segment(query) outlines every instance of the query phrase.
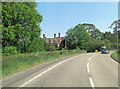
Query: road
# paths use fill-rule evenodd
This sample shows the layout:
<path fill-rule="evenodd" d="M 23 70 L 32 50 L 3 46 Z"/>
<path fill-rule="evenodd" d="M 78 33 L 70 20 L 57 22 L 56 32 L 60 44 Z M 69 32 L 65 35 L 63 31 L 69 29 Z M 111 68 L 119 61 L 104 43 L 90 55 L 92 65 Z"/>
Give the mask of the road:
<path fill-rule="evenodd" d="M 51 62 L 43 64 L 34 68 L 29 69 L 25 71 L 14 75 L 14 76 L 4 79 L 3 80 L 3 87 L 118 87 L 118 63 L 117 63 L 113 60 L 110 58 L 110 54 L 92 53 L 85 53 L 87 54 L 83 54 L 72 56 L 62 59 L 55 60 Z"/>

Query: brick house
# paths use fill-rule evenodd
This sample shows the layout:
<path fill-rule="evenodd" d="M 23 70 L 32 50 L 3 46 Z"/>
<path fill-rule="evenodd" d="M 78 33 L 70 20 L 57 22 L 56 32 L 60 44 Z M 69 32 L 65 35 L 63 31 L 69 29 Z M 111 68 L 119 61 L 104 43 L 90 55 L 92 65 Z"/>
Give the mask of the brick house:
<path fill-rule="evenodd" d="M 45 34 L 43 34 L 43 39 L 47 40 L 46 41 L 46 43 L 53 45 L 57 45 L 57 49 L 58 49 L 62 48 L 60 46 L 61 43 L 64 39 L 64 37 L 62 37 L 61 38 L 60 33 L 58 33 L 58 37 L 57 38 L 55 33 L 54 36 L 54 38 L 46 38 Z"/>

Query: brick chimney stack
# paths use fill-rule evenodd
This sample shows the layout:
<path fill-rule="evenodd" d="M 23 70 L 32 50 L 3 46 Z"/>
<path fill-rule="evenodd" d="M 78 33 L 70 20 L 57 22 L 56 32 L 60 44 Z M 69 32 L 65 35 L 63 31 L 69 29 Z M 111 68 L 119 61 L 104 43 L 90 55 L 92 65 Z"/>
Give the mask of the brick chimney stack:
<path fill-rule="evenodd" d="M 54 38 L 56 38 L 56 34 L 54 34 Z"/>
<path fill-rule="evenodd" d="M 46 38 L 45 35 L 46 34 L 43 34 L 43 38 Z"/>
<path fill-rule="evenodd" d="M 59 39 L 60 37 L 60 32 L 59 34 Z"/>

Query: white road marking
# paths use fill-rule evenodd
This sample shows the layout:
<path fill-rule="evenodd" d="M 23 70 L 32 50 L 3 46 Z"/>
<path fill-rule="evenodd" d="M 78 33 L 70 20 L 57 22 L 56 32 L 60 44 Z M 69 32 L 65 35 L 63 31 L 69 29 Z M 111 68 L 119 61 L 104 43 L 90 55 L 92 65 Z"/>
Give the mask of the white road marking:
<path fill-rule="evenodd" d="M 89 74 L 90 72 L 90 67 L 89 66 L 91 58 L 95 55 L 91 56 L 88 60 L 89 62 L 87 64 L 87 70 Z M 92 87 L 92 89 L 96 89 L 95 88 L 93 81 L 91 77 L 89 77 L 89 80 Z"/>
<path fill-rule="evenodd" d="M 87 70 L 89 74 L 90 72 L 89 65 L 89 61 L 87 64 Z"/>
<path fill-rule="evenodd" d="M 91 60 L 91 56 L 88 60 L 90 61 Z"/>
<path fill-rule="evenodd" d="M 109 57 L 114 63 L 118 64 L 118 62 L 117 62 L 110 57 L 110 54 Z"/>
<path fill-rule="evenodd" d="M 23 84 L 18 87 L 20 88 L 16 88 L 19 89 L 21 88 L 19 87 L 22 87 L 34 80 L 42 75 L 50 70 L 63 63 L 73 58 L 74 58 L 85 55 L 87 54 L 80 54 L 82 55 L 78 55 L 67 59 L 63 61 L 62 61 L 59 63 L 49 68 L 38 75 L 29 80 Z"/>
<path fill-rule="evenodd" d="M 92 89 L 96 89 L 95 88 L 93 81 L 91 77 L 89 77 L 89 80 L 91 84 L 92 88 Z"/>

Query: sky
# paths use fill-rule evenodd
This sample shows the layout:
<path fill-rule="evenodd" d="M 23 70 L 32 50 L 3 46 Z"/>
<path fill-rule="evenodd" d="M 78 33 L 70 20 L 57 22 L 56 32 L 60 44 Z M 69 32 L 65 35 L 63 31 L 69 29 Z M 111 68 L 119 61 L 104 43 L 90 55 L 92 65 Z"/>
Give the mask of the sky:
<path fill-rule="evenodd" d="M 47 38 L 51 38 L 55 35 L 53 34 L 56 33 L 58 37 L 58 33 L 61 33 L 61 36 L 65 36 L 65 34 L 69 28 L 76 26 L 76 25 L 86 23 L 93 24 L 102 32 L 109 31 L 113 32 L 113 29 L 108 28 L 112 23 L 114 21 L 118 19 L 118 3 L 116 2 L 37 2 L 37 4 L 38 4 L 36 8 L 38 11 L 43 17 L 43 19 L 41 23 L 40 24 L 41 30 L 42 28 L 41 36 L 42 38 L 44 33 L 45 34 Z"/>

